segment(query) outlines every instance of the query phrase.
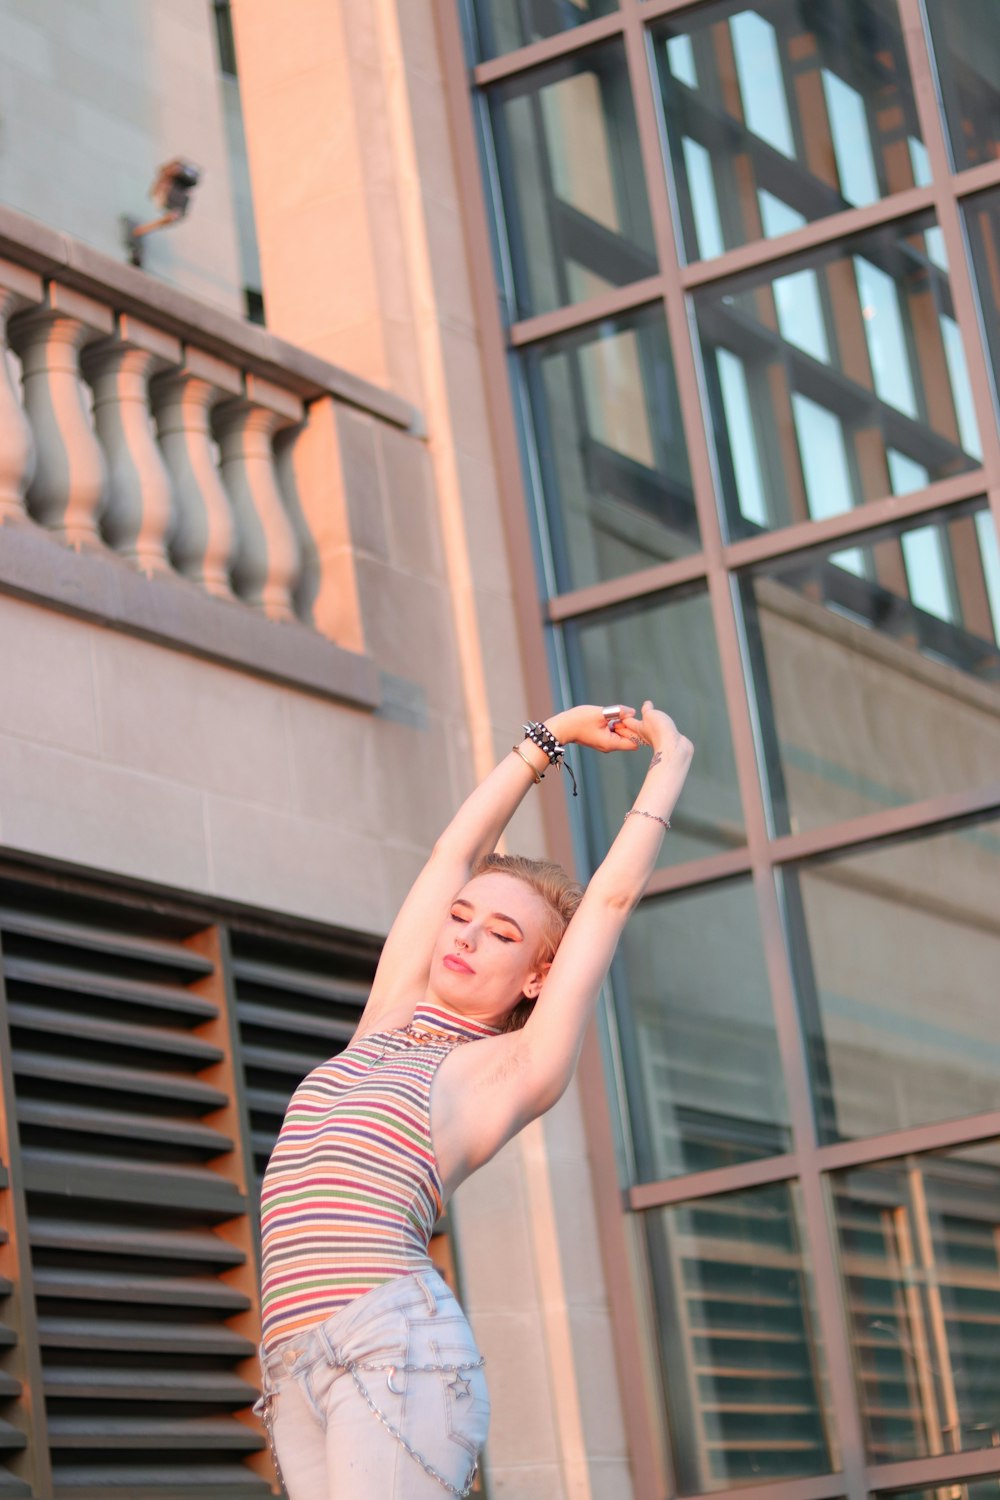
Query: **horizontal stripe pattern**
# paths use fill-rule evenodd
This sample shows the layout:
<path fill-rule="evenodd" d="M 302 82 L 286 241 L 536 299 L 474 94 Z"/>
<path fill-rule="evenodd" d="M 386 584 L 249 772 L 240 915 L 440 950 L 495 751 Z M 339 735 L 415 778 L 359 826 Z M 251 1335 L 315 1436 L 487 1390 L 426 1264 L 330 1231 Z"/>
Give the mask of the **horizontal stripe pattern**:
<path fill-rule="evenodd" d="M 261 1197 L 263 1341 L 267 1349 L 327 1317 L 360 1296 L 394 1277 L 428 1267 L 428 1242 L 442 1206 L 442 1187 L 430 1132 L 430 1090 L 437 1068 L 456 1044 L 495 1034 L 497 1030 L 431 1004 L 419 1007 L 409 1028 L 366 1035 L 311 1072 L 294 1092 L 264 1177 Z"/>

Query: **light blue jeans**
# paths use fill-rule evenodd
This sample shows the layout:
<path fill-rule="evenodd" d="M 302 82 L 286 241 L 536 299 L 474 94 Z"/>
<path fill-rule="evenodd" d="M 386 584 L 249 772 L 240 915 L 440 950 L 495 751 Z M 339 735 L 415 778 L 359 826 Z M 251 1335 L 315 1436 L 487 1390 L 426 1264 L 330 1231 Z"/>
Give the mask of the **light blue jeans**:
<path fill-rule="evenodd" d="M 442 1495 L 468 1496 L 491 1415 L 482 1358 L 464 1313 L 438 1272 L 430 1270 L 398 1277 L 360 1297 L 319 1324 L 261 1354 L 263 1394 L 255 1409 L 265 1422 L 275 1464 L 290 1500 L 441 1500 Z"/>

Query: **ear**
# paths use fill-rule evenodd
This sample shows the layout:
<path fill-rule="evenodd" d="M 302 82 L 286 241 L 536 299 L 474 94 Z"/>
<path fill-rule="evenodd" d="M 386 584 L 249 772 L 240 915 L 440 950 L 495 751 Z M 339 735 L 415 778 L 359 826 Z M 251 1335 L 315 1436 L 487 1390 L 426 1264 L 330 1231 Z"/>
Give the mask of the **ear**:
<path fill-rule="evenodd" d="M 522 988 L 522 992 L 525 999 L 533 1000 L 537 999 L 549 970 L 551 966 L 551 959 L 540 965 L 529 975 Z"/>

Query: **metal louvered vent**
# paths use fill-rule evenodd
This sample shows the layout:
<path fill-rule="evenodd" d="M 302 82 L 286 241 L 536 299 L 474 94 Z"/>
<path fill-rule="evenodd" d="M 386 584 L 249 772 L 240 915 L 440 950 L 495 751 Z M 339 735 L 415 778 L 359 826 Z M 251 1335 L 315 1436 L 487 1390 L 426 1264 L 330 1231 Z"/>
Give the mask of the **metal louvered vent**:
<path fill-rule="evenodd" d="M 239 1186 L 236 1115 L 222 977 L 212 948 L 218 937 L 152 912 L 2 886 L 0 890 L 0 935 L 54 1493 L 80 1500 L 105 1500 L 109 1497 L 262 1500 L 271 1488 L 255 1467 L 262 1440 L 246 1410 L 253 1400 L 253 1277 L 245 1197 Z"/>
<path fill-rule="evenodd" d="M 30 1497 L 32 1492 L 29 1486 L 14 1476 L 7 1466 L 10 1456 L 25 1446 L 26 1440 L 22 1431 L 7 1419 L 7 1409 L 21 1394 L 21 1382 L 0 1367 L 0 1500 L 12 1500 L 16 1497 Z M 14 1286 L 7 1276 L 0 1274 L 0 1358 L 12 1350 L 17 1342 L 15 1329 L 7 1322 L 8 1301 Z M 0 1162 L 0 1194 L 6 1193 L 9 1184 L 7 1167 Z M 0 1215 L 0 1250 L 5 1250 L 9 1242 L 9 1235 Z"/>
<path fill-rule="evenodd" d="M 252 1150 L 258 1189 L 289 1100 L 296 1086 L 311 1070 L 342 1050 L 355 1030 L 371 986 L 377 955 L 374 951 L 338 952 L 267 940 L 257 935 L 233 932 L 231 939 L 241 1050 L 250 1117 Z"/>

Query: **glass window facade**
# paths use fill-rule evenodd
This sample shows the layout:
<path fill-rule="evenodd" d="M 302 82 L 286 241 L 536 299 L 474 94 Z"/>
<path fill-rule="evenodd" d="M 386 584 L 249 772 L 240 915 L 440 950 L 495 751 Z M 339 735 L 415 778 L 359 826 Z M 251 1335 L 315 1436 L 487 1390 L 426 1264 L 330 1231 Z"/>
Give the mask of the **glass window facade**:
<path fill-rule="evenodd" d="M 726 4 L 704 5 L 666 20 L 651 31 L 684 252 L 689 260 L 705 259 L 755 240 L 781 235 L 816 220 L 926 182 L 929 171 L 916 113 L 898 13 L 891 0 L 841 0 L 835 5 L 817 5 L 807 0 L 765 0 L 752 9 Z"/>
<path fill-rule="evenodd" d="M 641 165 L 635 117 L 622 43 L 613 42 L 498 84 L 488 95 L 494 152 L 504 207 L 503 228 L 511 285 L 510 294 L 521 318 L 585 300 L 607 290 L 649 277 L 656 269 L 651 221 Z"/>
<path fill-rule="evenodd" d="M 619 319 L 610 319 L 529 347 L 523 358 L 524 379 L 531 416 L 531 436 L 541 498 L 548 511 L 548 535 L 556 590 L 565 592 L 700 550 L 700 541 L 673 360 L 662 307 L 654 305 Z"/>
<path fill-rule="evenodd" d="M 875 1164 L 835 1174 L 831 1180 L 857 1385 L 870 1458 L 893 1460 L 996 1447 L 1000 1438 L 1000 1364 L 996 1357 L 996 1329 L 1000 1316 L 1000 1144 Z"/>
<path fill-rule="evenodd" d="M 1000 763 L 1000 565 L 995 526 L 985 502 L 859 537 L 856 542 L 783 557 L 740 580 L 751 676 L 758 704 L 766 779 L 775 827 L 792 833 L 952 791 L 989 784 Z"/>
<path fill-rule="evenodd" d="M 990 820 L 786 869 L 781 876 L 788 936 L 811 1071 L 814 1104 L 822 1140 L 857 1139 L 996 1109 L 1000 1098 L 1000 1040 L 995 1020 L 1000 988 L 1000 820 Z"/>
<path fill-rule="evenodd" d="M 473 26 L 478 54 L 481 58 L 490 58 L 531 44 L 614 12 L 617 8 L 617 0 L 473 0 Z"/>
<path fill-rule="evenodd" d="M 636 1180 L 651 1181 L 776 1155 L 790 1150 L 792 1142 L 768 979 L 752 884 L 742 879 L 644 902 L 628 927 L 612 976 L 631 1114 Z"/>
<path fill-rule="evenodd" d="M 824 1378 L 821 1346 L 815 1326 L 809 1268 L 796 1193 L 787 1184 L 779 1184 L 649 1213 L 646 1226 L 679 1492 L 685 1495 L 822 1473 L 831 1467 L 831 1442 L 823 1399 Z"/>
<path fill-rule="evenodd" d="M 1000 334 L 1000 6 L 993 0 L 623 1 L 573 40 L 598 9 L 572 1 L 516 6 L 516 24 L 479 55 L 559 39 L 480 73 L 480 123 L 510 348 L 495 399 L 524 458 L 524 491 L 535 539 L 556 696 L 572 702 L 656 701 L 695 743 L 695 758 L 648 890 L 631 919 L 607 984 L 606 1062 L 621 1177 L 605 1188 L 625 1191 L 622 1265 L 641 1259 L 633 1287 L 611 1277 L 612 1308 L 650 1331 L 633 1368 L 659 1366 L 647 1405 L 659 1418 L 635 1427 L 682 1498 L 760 1486 L 770 1495 L 1000 1500 L 998 1416 L 1000 1005 L 1000 441 L 996 421 Z M 645 757 L 578 755 L 581 797 L 570 803 L 583 876 L 603 858 L 644 778 Z M 515 6 L 477 0 L 476 16 L 513 17 Z"/>
<path fill-rule="evenodd" d="M 982 459 L 981 441 L 938 228 L 929 218 L 890 226 L 698 292 L 694 300 L 720 487 L 730 534 L 738 537 L 803 521 L 824 519 L 977 467 Z"/>
<path fill-rule="evenodd" d="M 996 159 L 1000 152 L 1000 114 L 996 108 L 1000 88 L 1000 34 L 993 0 L 925 0 L 953 163 L 956 171 Z"/>

